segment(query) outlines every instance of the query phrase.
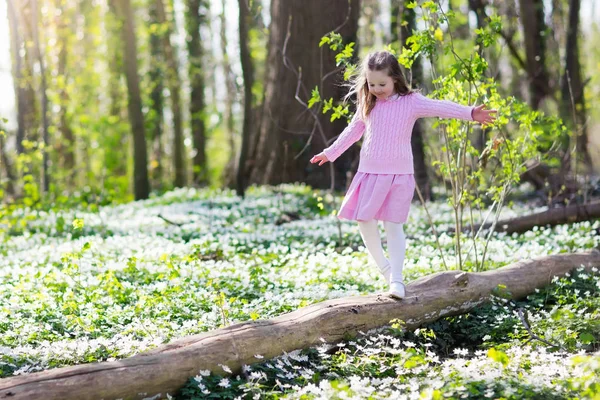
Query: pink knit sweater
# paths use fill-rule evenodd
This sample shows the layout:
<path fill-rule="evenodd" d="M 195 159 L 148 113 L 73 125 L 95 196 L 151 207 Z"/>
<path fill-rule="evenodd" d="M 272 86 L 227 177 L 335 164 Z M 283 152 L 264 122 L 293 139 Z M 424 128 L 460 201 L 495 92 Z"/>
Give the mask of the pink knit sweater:
<path fill-rule="evenodd" d="M 382 174 L 414 174 L 411 136 L 413 127 L 417 118 L 428 117 L 455 118 L 472 121 L 472 107 L 460 105 L 451 101 L 430 99 L 417 92 L 404 96 L 394 95 L 385 100 L 379 99 L 369 115 L 365 124 L 358 112 L 333 144 L 323 151 L 329 161 L 334 161 L 366 132 L 360 154 L 359 172 Z"/>

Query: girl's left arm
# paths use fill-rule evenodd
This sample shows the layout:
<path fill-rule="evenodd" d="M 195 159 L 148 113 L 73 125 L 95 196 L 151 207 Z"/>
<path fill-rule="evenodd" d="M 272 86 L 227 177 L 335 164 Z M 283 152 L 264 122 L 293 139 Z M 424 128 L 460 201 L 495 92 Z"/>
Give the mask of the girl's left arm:
<path fill-rule="evenodd" d="M 447 100 L 437 100 L 428 98 L 417 92 L 410 95 L 412 102 L 412 109 L 415 117 L 417 118 L 430 117 L 453 118 L 470 121 L 473 121 L 473 113 L 474 107 L 461 105 L 457 103 Z"/>

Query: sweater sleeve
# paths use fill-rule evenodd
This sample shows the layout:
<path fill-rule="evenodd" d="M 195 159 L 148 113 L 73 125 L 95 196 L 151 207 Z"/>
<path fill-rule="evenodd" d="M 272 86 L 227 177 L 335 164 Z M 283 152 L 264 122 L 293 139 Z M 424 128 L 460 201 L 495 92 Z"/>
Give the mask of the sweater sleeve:
<path fill-rule="evenodd" d="M 339 136 L 334 143 L 323 151 L 329 161 L 333 162 L 353 144 L 361 138 L 365 130 L 365 124 L 360 117 L 358 111 L 357 111 L 351 121 Z"/>
<path fill-rule="evenodd" d="M 416 92 L 411 95 L 412 98 L 413 112 L 416 118 L 430 117 L 453 118 L 464 120 L 473 121 L 472 114 L 473 107 L 461 105 L 452 101 L 444 100 L 437 100 L 428 98 L 417 92 Z"/>

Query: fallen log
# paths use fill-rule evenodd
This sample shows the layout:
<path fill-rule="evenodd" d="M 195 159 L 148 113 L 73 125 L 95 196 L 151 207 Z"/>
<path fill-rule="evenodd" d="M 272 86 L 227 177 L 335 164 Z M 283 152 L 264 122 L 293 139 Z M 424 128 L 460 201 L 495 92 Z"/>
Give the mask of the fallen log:
<path fill-rule="evenodd" d="M 494 230 L 498 232 L 505 232 L 509 234 L 516 233 L 522 233 L 530 230 L 536 226 L 544 227 L 545 226 L 553 226 L 561 224 L 580 222 L 600 218 L 600 201 L 596 201 L 591 203 L 581 205 L 575 204 L 569 206 L 554 208 L 541 212 L 511 219 L 501 220 L 497 222 Z M 493 223 L 487 223 L 483 225 L 483 229 L 490 229 Z M 481 224 L 477 224 L 473 226 L 476 233 L 481 228 Z M 464 231 L 471 231 L 471 225 L 462 227 Z M 449 231 L 454 232 L 454 228 Z"/>
<path fill-rule="evenodd" d="M 320 337 L 332 344 L 359 333 L 389 324 L 390 320 L 397 318 L 403 320 L 407 329 L 413 329 L 446 316 L 462 314 L 489 300 L 489 296 L 498 285 L 505 285 L 512 298 L 519 299 L 549 284 L 554 276 L 561 276 L 582 265 L 591 272 L 593 267 L 600 268 L 600 252 L 548 256 L 519 262 L 496 270 L 477 273 L 454 271 L 442 272 L 421 278 L 407 285 L 407 298 L 398 301 L 381 294 L 335 299 L 312 305 L 272 319 L 246 322 L 202 334 L 186 337 L 147 352 L 122 360 L 61 368 L 0 380 L 0 399 L 121 399 L 164 398 L 168 392 L 171 396 L 202 368 L 223 374 L 220 364 L 229 366 L 235 375 L 243 366 L 258 362 L 254 355 L 259 354 L 268 359 L 298 349 L 322 344 Z"/>

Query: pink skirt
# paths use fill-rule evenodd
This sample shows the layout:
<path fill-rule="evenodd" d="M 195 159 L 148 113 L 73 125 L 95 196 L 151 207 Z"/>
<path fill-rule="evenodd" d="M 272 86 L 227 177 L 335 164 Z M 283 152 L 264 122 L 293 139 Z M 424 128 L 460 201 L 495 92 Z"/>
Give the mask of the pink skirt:
<path fill-rule="evenodd" d="M 357 172 L 352 181 L 343 201 L 338 215 L 339 219 L 362 221 L 367 221 L 372 219 L 390 221 L 396 223 L 406 223 L 415 189 L 414 174 L 376 174 Z"/>

